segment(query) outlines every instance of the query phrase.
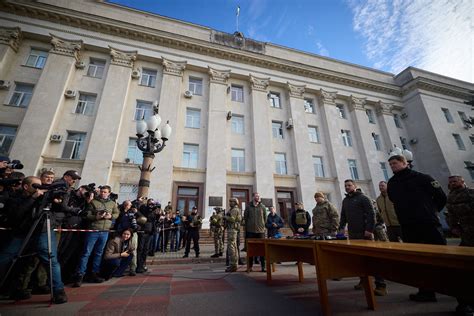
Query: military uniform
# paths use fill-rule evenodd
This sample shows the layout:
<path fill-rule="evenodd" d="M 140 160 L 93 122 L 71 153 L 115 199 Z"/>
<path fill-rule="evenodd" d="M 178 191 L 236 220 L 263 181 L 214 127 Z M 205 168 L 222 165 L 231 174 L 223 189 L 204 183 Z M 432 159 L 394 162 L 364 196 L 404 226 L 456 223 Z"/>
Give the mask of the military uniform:
<path fill-rule="evenodd" d="M 227 234 L 227 250 L 229 258 L 229 268 L 225 271 L 229 272 L 233 272 L 237 270 L 237 264 L 239 255 L 238 252 L 238 248 L 237 239 L 240 232 L 240 227 L 242 219 L 241 215 L 241 211 L 239 207 L 238 208 L 238 201 L 229 211 L 226 215 L 225 218 Z"/>
<path fill-rule="evenodd" d="M 213 233 L 214 242 L 215 250 L 215 254 L 210 257 L 214 257 L 213 258 L 219 257 L 223 255 L 223 248 L 224 248 L 223 244 L 224 222 L 224 217 L 221 210 L 216 210 L 216 214 L 212 216 L 211 215 L 210 222 L 211 230 Z"/>
<path fill-rule="evenodd" d="M 323 203 L 319 203 L 314 207 L 312 211 L 313 217 L 312 216 L 313 226 L 313 233 L 320 236 L 335 235 L 339 226 L 339 215 L 335 206 L 325 199 Z"/>
<path fill-rule="evenodd" d="M 201 229 L 202 223 L 202 217 L 196 214 L 190 214 L 187 218 L 185 224 L 187 228 L 187 237 L 186 244 L 185 253 L 183 257 L 188 257 L 190 251 L 191 241 L 192 239 L 193 243 L 193 248 L 195 251 L 195 255 L 198 259 L 200 253 L 199 240 L 199 230 Z"/>
<path fill-rule="evenodd" d="M 383 221 L 387 227 L 387 234 L 390 241 L 394 242 L 398 242 L 401 237 L 401 230 L 400 226 L 394 207 L 393 203 L 389 199 L 387 194 L 380 194 L 376 199 L 376 205 L 379 212 L 383 219 Z"/>
<path fill-rule="evenodd" d="M 449 193 L 446 206 L 447 210 L 447 222 L 452 229 L 459 229 L 461 236 L 461 246 L 467 246 L 474 247 L 474 189 L 468 188 L 460 188 L 462 189 L 453 190 Z"/>

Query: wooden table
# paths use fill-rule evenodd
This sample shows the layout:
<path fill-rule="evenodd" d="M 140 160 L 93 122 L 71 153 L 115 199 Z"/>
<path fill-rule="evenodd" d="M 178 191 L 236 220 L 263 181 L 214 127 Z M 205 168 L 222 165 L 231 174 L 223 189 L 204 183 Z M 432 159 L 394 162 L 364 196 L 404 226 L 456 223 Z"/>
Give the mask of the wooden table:
<path fill-rule="evenodd" d="M 260 239 L 258 247 L 264 245 L 267 262 L 267 281 L 271 281 L 271 271 L 268 266 L 275 261 L 297 261 L 315 264 L 321 305 L 324 315 L 331 315 L 331 310 L 328 298 L 327 279 L 346 277 L 361 277 L 365 292 L 367 304 L 370 309 L 376 309 L 376 304 L 370 275 L 377 275 L 389 280 L 404 284 L 432 289 L 440 293 L 467 299 L 473 299 L 474 269 L 474 248 L 468 247 L 417 244 L 382 242 L 359 240 L 318 241 L 306 240 L 276 240 Z M 253 239 L 248 239 L 247 251 L 251 251 L 255 244 Z M 299 265 L 299 280 L 303 280 L 302 269 Z"/>

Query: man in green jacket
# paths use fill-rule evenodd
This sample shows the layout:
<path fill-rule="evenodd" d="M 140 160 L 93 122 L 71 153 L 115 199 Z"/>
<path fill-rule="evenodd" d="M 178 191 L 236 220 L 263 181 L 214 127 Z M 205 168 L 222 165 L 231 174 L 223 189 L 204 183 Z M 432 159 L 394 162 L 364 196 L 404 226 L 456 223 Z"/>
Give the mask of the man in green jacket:
<path fill-rule="evenodd" d="M 87 268 L 87 264 L 90 256 L 92 255 L 92 272 L 90 281 L 94 283 L 101 283 L 105 280 L 99 276 L 100 267 L 103 251 L 107 242 L 109 230 L 112 225 L 112 220 L 118 219 L 119 211 L 116 202 L 110 199 L 111 187 L 107 185 L 100 187 L 100 191 L 99 196 L 94 199 L 86 208 L 87 214 L 87 219 L 91 222 L 90 229 L 99 230 L 98 232 L 90 232 L 86 233 L 84 244 L 84 248 L 76 273 L 75 281 L 73 287 L 80 287 Z"/>
<path fill-rule="evenodd" d="M 254 193 L 253 201 L 251 201 L 245 210 L 244 216 L 246 239 L 251 238 L 265 238 L 265 226 L 267 219 L 267 210 L 264 204 L 261 202 L 259 193 Z M 261 256 L 260 258 L 261 270 L 263 272 L 265 272 L 265 257 Z M 248 257 L 249 263 L 251 268 L 253 264 L 253 257 Z"/>

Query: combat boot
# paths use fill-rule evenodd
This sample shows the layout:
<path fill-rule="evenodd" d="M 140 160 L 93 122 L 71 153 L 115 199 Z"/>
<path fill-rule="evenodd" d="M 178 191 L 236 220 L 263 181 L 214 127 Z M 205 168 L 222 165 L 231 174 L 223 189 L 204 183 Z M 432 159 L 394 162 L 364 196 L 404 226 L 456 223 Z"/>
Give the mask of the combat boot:
<path fill-rule="evenodd" d="M 223 252 L 219 252 L 221 253 L 218 253 L 218 257 L 222 257 L 223 256 Z"/>
<path fill-rule="evenodd" d="M 74 278 L 72 287 L 81 287 L 83 280 L 83 275 L 77 274 Z"/>
<path fill-rule="evenodd" d="M 91 274 L 90 281 L 92 283 L 103 283 L 105 280 L 98 275 L 99 274 L 94 272 Z"/>
<path fill-rule="evenodd" d="M 219 254 L 218 253 L 214 253 L 216 254 L 209 256 L 212 258 L 218 258 L 219 256 Z"/>
<path fill-rule="evenodd" d="M 225 272 L 236 272 L 237 270 L 237 266 L 230 266 L 226 268 Z"/>
<path fill-rule="evenodd" d="M 61 289 L 61 290 L 56 291 L 53 296 L 53 303 L 56 304 L 62 304 L 67 302 L 68 300 L 67 296 L 64 290 L 65 289 Z"/>

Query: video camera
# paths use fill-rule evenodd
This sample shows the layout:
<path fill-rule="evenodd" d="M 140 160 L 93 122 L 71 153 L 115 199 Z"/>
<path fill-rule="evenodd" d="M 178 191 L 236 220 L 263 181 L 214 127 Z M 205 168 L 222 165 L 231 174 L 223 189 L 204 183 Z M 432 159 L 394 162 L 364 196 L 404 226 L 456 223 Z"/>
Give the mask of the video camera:
<path fill-rule="evenodd" d="M 43 197 L 43 201 L 44 205 L 48 205 L 56 200 L 62 200 L 67 193 L 68 193 L 68 189 L 65 183 L 59 182 L 58 183 L 54 183 L 49 185 L 33 184 L 32 187 L 36 189 L 42 190 L 46 190 L 47 191 L 45 195 Z"/>
<path fill-rule="evenodd" d="M 92 195 L 91 194 L 95 193 L 96 189 L 96 184 L 94 183 L 90 183 L 81 187 L 87 191 L 85 192 L 84 193 L 84 197 L 88 198 Z"/>
<path fill-rule="evenodd" d="M 20 160 L 13 160 L 7 164 L 7 168 L 16 169 L 23 169 L 24 167 L 24 166 L 21 162 Z"/>

